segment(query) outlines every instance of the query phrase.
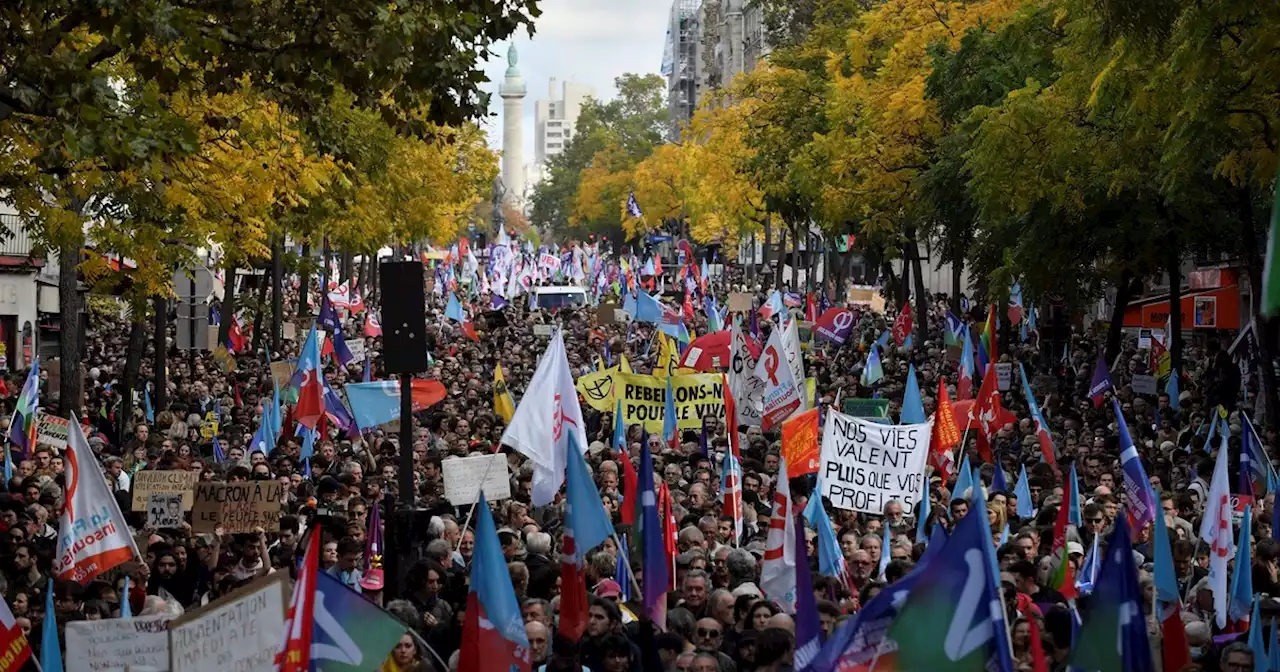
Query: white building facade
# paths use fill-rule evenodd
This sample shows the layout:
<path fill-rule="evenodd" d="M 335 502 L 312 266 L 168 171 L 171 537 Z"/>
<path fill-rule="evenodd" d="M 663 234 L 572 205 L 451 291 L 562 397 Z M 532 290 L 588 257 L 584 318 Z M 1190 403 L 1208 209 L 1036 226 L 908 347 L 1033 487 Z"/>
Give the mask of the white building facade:
<path fill-rule="evenodd" d="M 551 157 L 561 154 L 573 136 L 580 112 L 587 99 L 596 96 L 594 87 L 567 81 L 562 82 L 552 77 L 548 84 L 548 98 L 535 101 L 534 116 L 534 163 L 542 167 Z"/>

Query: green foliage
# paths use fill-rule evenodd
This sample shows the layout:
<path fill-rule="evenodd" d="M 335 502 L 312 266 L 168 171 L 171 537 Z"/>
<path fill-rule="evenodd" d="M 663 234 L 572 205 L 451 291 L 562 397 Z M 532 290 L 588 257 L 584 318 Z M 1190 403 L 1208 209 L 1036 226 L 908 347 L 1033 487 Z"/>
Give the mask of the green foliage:
<path fill-rule="evenodd" d="M 616 96 L 607 102 L 589 100 L 581 110 L 572 139 L 561 154 L 552 157 L 547 161 L 545 177 L 532 194 L 531 224 L 553 232 L 561 238 L 584 238 L 589 234 L 604 235 L 618 242 L 623 239 L 620 215 L 573 222 L 574 205 L 584 174 L 592 165 L 598 154 L 609 148 L 616 148 L 616 153 L 610 155 L 610 161 L 633 165 L 649 155 L 665 138 L 670 122 L 665 98 L 666 82 L 662 77 L 652 74 L 643 76 L 627 73 L 615 80 Z"/>

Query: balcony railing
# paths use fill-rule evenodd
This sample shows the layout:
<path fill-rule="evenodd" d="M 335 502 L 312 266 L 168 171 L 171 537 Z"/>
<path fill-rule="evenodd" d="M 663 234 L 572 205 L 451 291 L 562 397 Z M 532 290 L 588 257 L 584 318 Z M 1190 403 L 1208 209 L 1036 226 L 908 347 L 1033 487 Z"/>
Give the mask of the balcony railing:
<path fill-rule="evenodd" d="M 0 214 L 0 256 L 17 257 L 25 258 L 30 256 L 33 246 L 32 242 L 19 217 L 13 214 Z"/>

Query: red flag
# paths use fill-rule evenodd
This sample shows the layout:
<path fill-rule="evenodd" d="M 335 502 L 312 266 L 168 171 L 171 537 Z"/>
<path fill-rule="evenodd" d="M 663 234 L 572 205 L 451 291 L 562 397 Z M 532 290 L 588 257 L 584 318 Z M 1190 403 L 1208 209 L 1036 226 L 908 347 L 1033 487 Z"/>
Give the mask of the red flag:
<path fill-rule="evenodd" d="M 561 600 L 559 608 L 560 615 L 557 632 L 575 642 L 585 633 L 588 617 L 588 601 L 586 589 L 586 577 L 582 568 L 576 560 L 576 547 L 572 531 L 567 525 L 562 537 L 561 560 Z"/>
<path fill-rule="evenodd" d="M 626 445 L 617 447 L 619 452 L 617 458 L 623 467 L 623 478 L 624 498 L 621 509 L 621 518 L 624 523 L 634 524 L 637 513 L 636 503 L 639 498 L 638 474 L 629 456 L 629 451 Z"/>
<path fill-rule="evenodd" d="M 1189 645 L 1184 623 L 1181 617 L 1181 604 L 1175 603 L 1170 606 L 1167 615 L 1161 620 L 1162 638 L 1162 658 L 1164 662 L 1164 669 L 1171 670 L 1180 670 L 1191 662 L 1190 657 Z"/>
<path fill-rule="evenodd" d="M 0 672 L 16 672 L 25 668 L 25 663 L 31 658 L 32 650 L 26 636 L 16 622 L 15 617 L 4 598 L 0 596 L 0 651 L 4 652 L 0 660 Z"/>
<path fill-rule="evenodd" d="M 993 362 L 989 363 L 983 377 L 983 381 L 976 400 L 970 411 L 971 415 L 970 420 L 976 419 L 980 426 L 978 434 L 978 444 L 980 457 L 987 463 L 993 463 L 994 459 L 990 443 L 990 433 L 995 429 L 993 425 L 1001 409 L 1001 400 L 997 387 L 998 382 Z"/>
<path fill-rule="evenodd" d="M 315 596 L 317 592 L 316 575 L 319 570 L 319 560 L 322 534 L 318 526 L 312 528 L 308 545 L 293 591 L 285 622 L 285 640 L 276 659 L 279 672 L 304 672 L 310 668 L 313 635 Z"/>
<path fill-rule="evenodd" d="M 301 374 L 301 381 L 298 400 L 295 406 L 295 421 L 309 429 L 314 429 L 317 423 L 325 413 L 323 373 L 320 368 L 320 354 L 317 342 L 319 335 L 313 326 L 301 352 L 299 367 Z"/>
<path fill-rule="evenodd" d="M 815 300 L 815 296 L 813 292 L 809 292 L 806 298 L 806 321 L 812 322 L 816 322 L 818 318 L 817 302 Z"/>
<path fill-rule="evenodd" d="M 954 447 L 960 443 L 961 435 L 947 391 L 945 377 L 939 380 L 939 389 L 937 399 L 937 409 L 934 416 L 930 449 L 929 463 L 938 471 L 945 482 L 955 470 L 955 462 L 951 453 Z"/>
<path fill-rule="evenodd" d="M 464 336 L 476 342 L 479 342 L 479 337 L 469 317 L 461 324 L 461 329 Z"/>
<path fill-rule="evenodd" d="M 1023 614 L 1029 625 L 1029 642 L 1032 661 L 1032 668 L 1033 672 L 1049 672 L 1047 661 L 1041 639 L 1041 635 L 1038 620 L 1031 612 L 1031 606 L 1023 610 Z"/>
<path fill-rule="evenodd" d="M 371 310 L 367 315 L 364 326 L 364 336 L 369 337 L 377 337 L 382 335 L 382 330 L 378 320 L 373 314 Z"/>
<path fill-rule="evenodd" d="M 892 335 L 897 345 L 902 346 L 913 329 L 913 320 L 910 303 L 908 302 L 903 306 L 902 310 L 895 320 L 892 329 Z"/>
<path fill-rule="evenodd" d="M 1069 501 L 1065 498 L 1060 505 L 1055 523 L 1051 554 L 1059 558 L 1060 564 L 1055 576 L 1051 583 L 1054 588 L 1068 600 L 1076 598 L 1078 594 L 1075 586 L 1074 571 L 1067 550 L 1067 529 L 1069 525 L 1070 511 Z"/>
<path fill-rule="evenodd" d="M 234 406 L 238 408 L 243 406 L 241 395 L 241 387 L 239 383 L 238 383 L 233 386 L 234 402 Z"/>
<path fill-rule="evenodd" d="M 673 505 L 669 489 L 666 482 L 662 481 L 659 487 L 658 497 L 659 501 L 659 512 L 663 529 L 663 538 L 666 556 L 669 560 L 671 566 L 668 575 L 668 591 L 675 591 L 677 574 L 675 562 L 678 551 L 677 546 L 677 526 L 673 510 Z"/>
<path fill-rule="evenodd" d="M 247 347 L 247 340 L 244 335 L 238 320 L 233 317 L 230 324 L 228 333 L 229 349 L 232 353 L 237 353 L 245 351 Z"/>

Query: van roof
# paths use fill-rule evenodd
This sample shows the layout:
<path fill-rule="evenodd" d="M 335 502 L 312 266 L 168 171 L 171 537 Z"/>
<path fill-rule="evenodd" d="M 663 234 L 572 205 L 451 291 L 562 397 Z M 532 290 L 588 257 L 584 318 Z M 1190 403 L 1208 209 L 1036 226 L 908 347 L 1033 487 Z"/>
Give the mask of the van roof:
<path fill-rule="evenodd" d="M 574 286 L 542 286 L 533 288 L 537 294 L 566 294 L 585 293 L 585 288 Z"/>

